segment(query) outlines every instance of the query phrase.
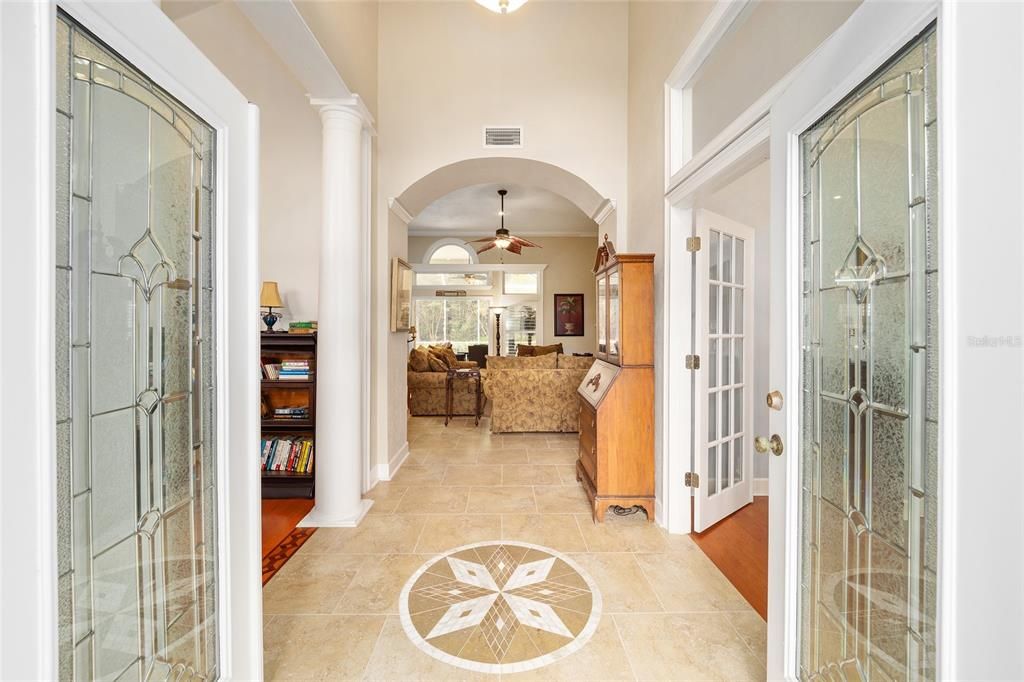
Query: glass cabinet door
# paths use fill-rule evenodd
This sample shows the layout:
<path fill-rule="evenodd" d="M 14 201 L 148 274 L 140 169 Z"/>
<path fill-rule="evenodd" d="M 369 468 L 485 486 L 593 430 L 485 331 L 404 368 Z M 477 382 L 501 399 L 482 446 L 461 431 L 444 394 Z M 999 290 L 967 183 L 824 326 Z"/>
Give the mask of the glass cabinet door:
<path fill-rule="evenodd" d="M 598 357 L 607 358 L 608 348 L 607 282 L 605 274 L 598 277 L 597 284 L 598 341 Z"/>
<path fill-rule="evenodd" d="M 609 361 L 617 363 L 621 354 L 620 343 L 621 338 L 620 329 L 620 270 L 616 268 L 609 272 L 607 289 L 608 301 L 608 348 L 607 352 Z"/>

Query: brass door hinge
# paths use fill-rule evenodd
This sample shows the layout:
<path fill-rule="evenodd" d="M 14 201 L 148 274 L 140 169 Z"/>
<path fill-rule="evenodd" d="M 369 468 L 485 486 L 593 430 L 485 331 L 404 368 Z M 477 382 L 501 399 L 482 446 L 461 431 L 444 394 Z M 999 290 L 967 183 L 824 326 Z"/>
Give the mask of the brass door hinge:
<path fill-rule="evenodd" d="M 689 354 L 685 356 L 685 368 L 689 370 L 696 370 L 700 369 L 700 355 L 695 355 Z"/>
<path fill-rule="evenodd" d="M 701 238 L 698 236 L 693 236 L 686 239 L 686 250 L 689 252 L 698 252 L 701 248 Z"/>
<path fill-rule="evenodd" d="M 692 472 L 687 472 L 684 476 L 684 486 L 692 488 L 699 488 L 699 474 Z"/>

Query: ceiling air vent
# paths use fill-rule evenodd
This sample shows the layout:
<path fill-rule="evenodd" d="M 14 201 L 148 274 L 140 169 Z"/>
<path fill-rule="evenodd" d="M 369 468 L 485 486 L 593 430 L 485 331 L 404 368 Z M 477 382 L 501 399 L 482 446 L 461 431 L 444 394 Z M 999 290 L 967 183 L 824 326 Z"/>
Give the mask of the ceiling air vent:
<path fill-rule="evenodd" d="M 484 127 L 484 147 L 522 147 L 522 131 L 521 127 Z"/>

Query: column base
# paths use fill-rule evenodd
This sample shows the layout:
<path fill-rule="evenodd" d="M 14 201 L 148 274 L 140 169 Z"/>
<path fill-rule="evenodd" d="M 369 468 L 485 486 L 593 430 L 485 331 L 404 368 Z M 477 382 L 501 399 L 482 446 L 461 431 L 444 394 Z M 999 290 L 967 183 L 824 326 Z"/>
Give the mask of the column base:
<path fill-rule="evenodd" d="M 362 499 L 356 513 L 347 517 L 328 517 L 322 514 L 316 506 L 297 524 L 297 527 L 357 527 L 366 515 L 369 510 L 373 505 L 374 501 L 369 499 Z"/>

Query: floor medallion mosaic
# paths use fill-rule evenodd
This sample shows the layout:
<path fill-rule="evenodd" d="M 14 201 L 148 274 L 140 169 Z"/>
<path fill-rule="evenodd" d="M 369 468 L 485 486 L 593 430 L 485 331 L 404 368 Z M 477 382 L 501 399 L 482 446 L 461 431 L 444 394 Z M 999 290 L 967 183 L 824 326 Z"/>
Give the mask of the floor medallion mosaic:
<path fill-rule="evenodd" d="M 430 560 L 411 577 L 400 595 L 400 612 L 403 629 L 415 645 L 430 656 L 460 668 L 487 673 L 513 673 L 538 668 L 579 650 L 593 635 L 601 614 L 601 596 L 592 579 L 572 560 L 551 549 L 525 543 L 492 541 L 459 547 Z"/>

